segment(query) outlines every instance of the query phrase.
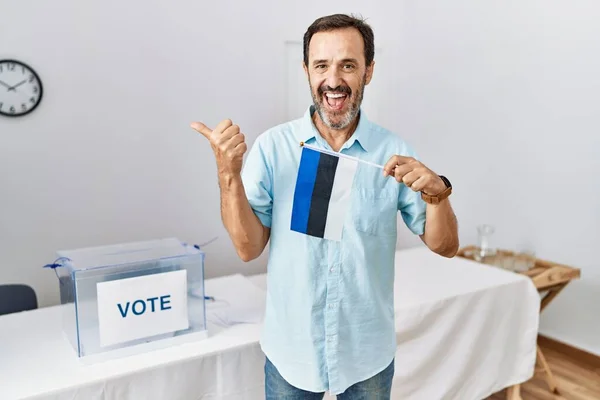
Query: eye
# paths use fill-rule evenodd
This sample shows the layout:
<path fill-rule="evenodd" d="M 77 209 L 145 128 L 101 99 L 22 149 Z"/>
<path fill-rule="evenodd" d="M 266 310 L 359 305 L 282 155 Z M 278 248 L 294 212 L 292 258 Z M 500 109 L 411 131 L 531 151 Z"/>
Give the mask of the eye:
<path fill-rule="evenodd" d="M 354 69 L 354 65 L 352 64 L 345 64 L 344 67 L 345 70 L 350 70 Z"/>
<path fill-rule="evenodd" d="M 315 69 L 322 69 L 326 67 L 326 65 L 324 64 L 319 64 L 315 66 Z"/>

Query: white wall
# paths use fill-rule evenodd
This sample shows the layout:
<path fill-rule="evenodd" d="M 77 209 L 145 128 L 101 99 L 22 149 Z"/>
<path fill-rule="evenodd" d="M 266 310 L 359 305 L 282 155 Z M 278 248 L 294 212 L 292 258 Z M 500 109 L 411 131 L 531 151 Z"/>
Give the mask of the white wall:
<path fill-rule="evenodd" d="M 491 2 L 461 0 L 450 2 L 403 2 L 403 44 L 397 61 L 401 70 L 397 105 L 402 128 L 415 136 L 417 148 L 432 165 L 452 178 L 456 189 L 453 200 L 459 217 L 462 244 L 473 243 L 477 240 L 475 225 L 484 222 L 493 224 L 497 230 L 494 241 L 497 246 L 508 248 L 532 246 L 539 257 L 581 268 L 583 277 L 566 288 L 541 315 L 541 332 L 600 355 L 600 258 L 597 253 L 600 239 L 600 4 L 596 1 L 513 1 Z"/>
<path fill-rule="evenodd" d="M 220 221 L 214 159 L 207 143 L 187 126 L 197 118 L 211 125 L 226 117 L 240 124 L 251 142 L 260 132 L 286 119 L 285 77 L 285 41 L 298 41 L 313 18 L 333 12 L 358 12 L 369 18 L 386 63 L 377 66 L 374 80 L 387 94 L 376 111 L 380 123 L 395 130 L 412 143 L 431 167 L 448 175 L 456 187 L 453 202 L 459 217 L 463 245 L 476 241 L 475 226 L 485 221 L 497 226 L 496 244 L 508 247 L 531 241 L 539 256 L 581 267 L 584 279 L 571 285 L 543 314 L 542 332 L 600 354 L 600 320 L 597 316 L 600 269 L 592 249 L 599 240 L 600 164 L 595 154 L 598 150 L 600 61 L 598 49 L 600 5 L 592 1 L 556 1 L 482 2 L 474 0 L 415 2 L 325 2 L 229 1 L 213 2 L 107 1 L 87 4 L 70 0 L 41 2 L 33 9 L 19 1 L 0 0 L 0 56 L 22 59 L 38 70 L 45 86 L 44 101 L 38 110 L 24 119 L 0 119 L 0 255 L 0 282 L 27 282 L 36 288 L 43 306 L 59 301 L 53 272 L 41 268 L 60 249 L 170 236 L 197 243 L 219 235 L 219 240 L 208 246 L 207 274 L 212 276 L 239 271 L 247 273 L 264 272 L 266 257 L 246 265 L 237 260 Z M 399 241 L 400 248 L 420 244 L 404 230 Z"/>
<path fill-rule="evenodd" d="M 253 273 L 265 271 L 266 256 L 247 265 L 237 259 L 220 219 L 219 199 L 214 158 L 207 141 L 188 127 L 190 122 L 199 119 L 212 126 L 227 117 L 239 123 L 251 144 L 260 132 L 286 119 L 285 84 L 285 41 L 299 41 L 309 23 L 322 13 L 337 12 L 335 5 L 310 11 L 299 5 L 285 6 L 276 1 L 246 2 L 238 1 L 166 3 L 162 1 L 106 1 L 88 4 L 67 0 L 36 4 L 35 8 L 16 1 L 0 0 L 0 58 L 17 58 L 29 63 L 40 75 L 45 88 L 42 105 L 28 117 L 17 119 L 0 118 L 0 184 L 3 192 L 0 207 L 0 282 L 25 282 L 36 288 L 42 306 L 58 303 L 57 283 L 53 273 L 41 266 L 54 260 L 55 250 L 173 236 L 198 244 L 219 235 L 219 239 L 206 248 L 208 277 L 235 272 Z M 291 23 L 281 18 L 289 13 L 299 17 Z"/>

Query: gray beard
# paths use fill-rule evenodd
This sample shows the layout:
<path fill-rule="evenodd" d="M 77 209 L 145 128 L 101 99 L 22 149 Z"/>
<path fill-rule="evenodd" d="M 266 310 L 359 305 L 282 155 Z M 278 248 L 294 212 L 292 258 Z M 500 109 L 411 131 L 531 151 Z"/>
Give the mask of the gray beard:
<path fill-rule="evenodd" d="M 335 123 L 330 120 L 322 105 L 323 97 L 319 98 L 313 91 L 311 86 L 311 93 L 316 111 L 323 122 L 329 129 L 343 129 L 349 126 L 354 120 L 357 115 L 358 115 L 364 94 L 364 90 L 366 81 L 366 74 L 359 90 L 359 94 L 356 100 L 351 104 L 349 109 L 345 113 L 340 121 Z M 309 87 L 310 86 L 310 79 L 309 82 Z"/>
<path fill-rule="evenodd" d="M 335 123 L 330 120 L 327 114 L 323 109 L 323 108 L 320 104 L 315 102 L 316 111 L 317 111 L 321 119 L 326 126 L 332 129 L 343 129 L 350 125 L 358 113 L 359 109 L 356 104 L 352 104 L 349 110 L 345 113 L 340 121 Z"/>

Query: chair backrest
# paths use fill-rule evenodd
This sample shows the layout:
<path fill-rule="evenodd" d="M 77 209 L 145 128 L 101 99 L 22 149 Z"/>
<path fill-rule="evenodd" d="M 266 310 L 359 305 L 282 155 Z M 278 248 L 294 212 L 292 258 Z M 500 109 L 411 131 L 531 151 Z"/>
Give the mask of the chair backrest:
<path fill-rule="evenodd" d="M 19 284 L 8 284 L 6 285 L 0 285 L 0 315 L 8 314 L 23 311 L 32 310 L 38 307 L 36 292 L 30 286 Z"/>

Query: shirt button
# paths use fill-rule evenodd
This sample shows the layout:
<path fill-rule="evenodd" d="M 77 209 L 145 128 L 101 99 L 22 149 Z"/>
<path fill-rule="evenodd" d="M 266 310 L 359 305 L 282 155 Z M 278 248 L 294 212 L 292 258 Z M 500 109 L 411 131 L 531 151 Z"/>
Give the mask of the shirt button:
<path fill-rule="evenodd" d="M 333 267 L 331 267 L 330 270 L 330 272 L 334 272 L 335 268 Z"/>
<path fill-rule="evenodd" d="M 330 309 L 333 309 L 335 305 L 335 303 L 330 303 L 329 306 Z"/>

